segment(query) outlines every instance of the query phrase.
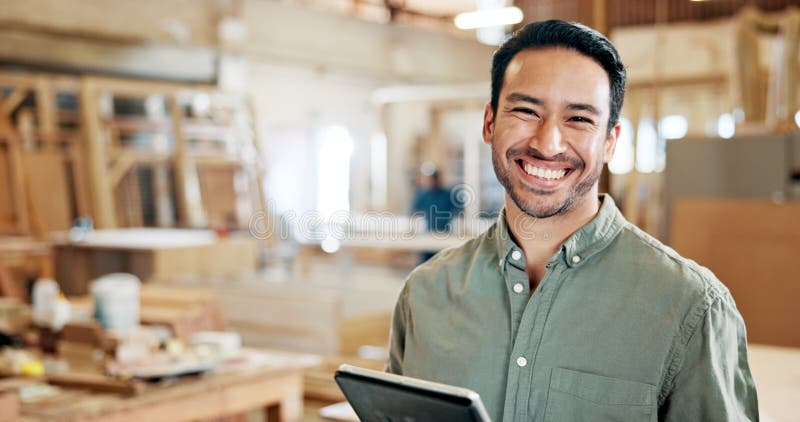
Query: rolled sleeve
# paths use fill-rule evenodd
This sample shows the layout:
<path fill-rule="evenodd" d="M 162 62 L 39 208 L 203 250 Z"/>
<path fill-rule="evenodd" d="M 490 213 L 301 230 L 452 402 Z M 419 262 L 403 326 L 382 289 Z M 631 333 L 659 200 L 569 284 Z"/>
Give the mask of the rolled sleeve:
<path fill-rule="evenodd" d="M 711 304 L 686 345 L 680 367 L 674 378 L 672 390 L 660 411 L 660 420 L 673 421 L 701 420 L 706 421 L 758 421 L 757 397 L 748 362 L 745 326 L 732 298 L 726 293 L 716 298 Z"/>

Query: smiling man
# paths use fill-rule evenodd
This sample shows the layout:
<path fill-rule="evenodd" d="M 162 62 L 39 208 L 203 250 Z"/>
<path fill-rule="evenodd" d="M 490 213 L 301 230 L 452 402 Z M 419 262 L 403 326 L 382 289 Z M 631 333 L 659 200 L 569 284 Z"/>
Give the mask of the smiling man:
<path fill-rule="evenodd" d="M 708 270 L 684 258 L 626 221 L 608 195 L 598 196 L 598 180 L 604 164 L 611 159 L 620 130 L 618 119 L 624 96 L 626 72 L 615 48 L 599 33 L 583 25 L 550 21 L 529 24 L 495 52 L 492 65 L 492 98 L 485 111 L 483 137 L 491 147 L 495 172 L 506 192 L 505 208 L 495 225 L 476 239 L 438 254 L 410 275 L 395 308 L 387 371 L 473 389 L 479 393 L 494 421 L 737 421 L 758 419 L 756 393 L 748 365 L 745 326 L 728 291 Z"/>

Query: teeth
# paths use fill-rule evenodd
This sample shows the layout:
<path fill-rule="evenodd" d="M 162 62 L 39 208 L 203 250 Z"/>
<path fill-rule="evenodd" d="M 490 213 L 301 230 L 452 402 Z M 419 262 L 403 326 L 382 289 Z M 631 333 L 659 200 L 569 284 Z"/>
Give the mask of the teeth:
<path fill-rule="evenodd" d="M 563 169 L 559 170 L 555 170 L 547 169 L 536 167 L 528 163 L 524 163 L 524 170 L 530 175 L 546 179 L 554 180 L 559 179 L 565 176 L 566 170 Z"/>

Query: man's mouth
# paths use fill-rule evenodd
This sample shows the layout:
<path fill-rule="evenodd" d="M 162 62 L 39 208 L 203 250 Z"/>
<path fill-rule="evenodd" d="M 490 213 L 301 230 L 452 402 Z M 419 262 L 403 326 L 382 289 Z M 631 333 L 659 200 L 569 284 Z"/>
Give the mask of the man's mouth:
<path fill-rule="evenodd" d="M 562 179 L 573 170 L 569 168 L 550 168 L 540 167 L 521 159 L 516 160 L 516 162 L 527 174 L 541 179 L 554 181 Z"/>

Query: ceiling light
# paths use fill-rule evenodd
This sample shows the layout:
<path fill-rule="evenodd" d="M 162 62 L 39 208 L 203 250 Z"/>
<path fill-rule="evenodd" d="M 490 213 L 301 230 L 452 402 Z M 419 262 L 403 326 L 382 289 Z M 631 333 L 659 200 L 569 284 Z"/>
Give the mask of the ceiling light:
<path fill-rule="evenodd" d="M 517 7 L 506 7 L 504 8 L 461 13 L 456 16 L 454 20 L 456 27 L 460 29 L 471 29 L 509 25 L 518 23 L 523 20 L 523 12 Z"/>

